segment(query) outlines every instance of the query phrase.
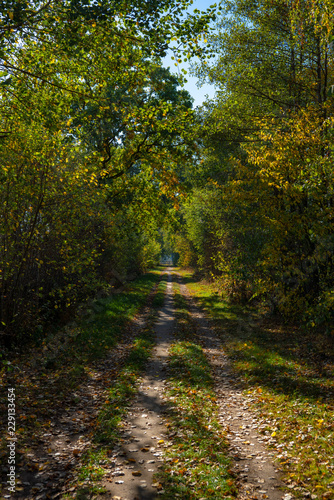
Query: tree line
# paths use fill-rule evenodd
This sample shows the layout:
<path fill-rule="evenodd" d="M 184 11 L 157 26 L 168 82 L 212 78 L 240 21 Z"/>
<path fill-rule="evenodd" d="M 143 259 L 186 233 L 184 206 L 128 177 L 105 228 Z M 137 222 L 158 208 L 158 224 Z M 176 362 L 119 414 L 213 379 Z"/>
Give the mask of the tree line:
<path fill-rule="evenodd" d="M 0 174 L 1 178 L 0 287 L 1 340 L 8 344 L 42 335 L 46 326 L 100 288 L 107 293 L 116 281 L 142 272 L 157 262 L 162 252 L 178 251 L 182 265 L 192 265 L 216 281 L 230 298 L 237 301 L 262 300 L 273 310 L 311 326 L 323 325 L 330 331 L 333 314 L 333 127 L 333 16 L 330 0 L 226 0 L 203 11 L 186 12 L 192 0 L 113 1 L 71 0 L 20 1 L 4 0 L 0 2 Z M 216 96 L 194 111 L 191 97 L 182 87 L 182 77 L 163 67 L 162 58 L 173 47 L 175 63 L 198 56 L 194 70 L 200 80 L 215 84 Z"/>
<path fill-rule="evenodd" d="M 1 221 L 0 244 L 0 302 L 1 340 L 6 343 L 19 342 L 42 335 L 44 327 L 100 288 L 107 292 L 116 281 L 144 271 L 158 261 L 161 249 L 159 228 L 163 226 L 166 216 L 176 210 L 182 191 L 178 182 L 180 166 L 193 161 L 192 98 L 179 85 L 180 81 L 161 65 L 170 44 L 174 44 L 175 58 L 186 58 L 199 52 L 202 37 L 213 15 L 213 9 L 194 15 L 184 15 L 189 1 L 160 0 L 142 1 L 43 0 L 1 0 L 0 5 L 0 199 Z"/>
<path fill-rule="evenodd" d="M 202 153 L 201 163 L 189 173 L 191 194 L 182 208 L 182 227 L 176 239 L 184 264 L 196 264 L 202 271 L 216 279 L 234 300 L 264 300 L 271 308 L 287 317 L 302 320 L 308 327 L 323 326 L 331 333 L 334 299 L 334 267 L 333 116 L 333 9 L 330 1 L 305 0 L 224 0 L 216 31 L 209 38 L 215 49 L 215 58 L 210 64 L 203 58 L 196 68 L 198 77 L 215 84 L 217 90 L 215 99 L 206 103 L 200 114 Z"/>

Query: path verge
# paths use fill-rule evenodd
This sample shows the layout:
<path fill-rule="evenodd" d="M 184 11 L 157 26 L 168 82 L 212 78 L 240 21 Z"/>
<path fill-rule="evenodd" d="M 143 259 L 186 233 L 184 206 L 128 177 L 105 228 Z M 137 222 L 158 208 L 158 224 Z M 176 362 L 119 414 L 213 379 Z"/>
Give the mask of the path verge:
<path fill-rule="evenodd" d="M 99 300 L 92 304 L 91 311 L 76 324 L 69 327 L 64 332 L 57 335 L 51 344 L 36 349 L 35 356 L 17 358 L 13 364 L 15 368 L 12 372 L 2 374 L 4 386 L 11 385 L 16 386 L 17 418 L 17 429 L 16 466 L 17 474 L 16 493 L 9 495 L 6 491 L 6 466 L 3 470 L 3 497 L 43 500 L 49 498 L 75 497 L 77 485 L 70 485 L 76 475 L 77 466 L 90 449 L 95 438 L 97 418 L 104 403 L 109 398 L 108 389 L 117 377 L 132 348 L 136 335 L 143 329 L 151 311 L 151 305 L 143 309 L 145 301 L 156 300 L 160 306 L 159 292 L 154 299 L 157 290 L 152 288 L 159 278 L 160 273 L 150 273 L 129 286 L 125 292 L 114 297 Z M 5 466 L 7 459 L 5 443 L 0 455 Z M 144 348 L 143 341 L 135 346 L 138 352 Z M 87 473 L 83 481 L 90 480 L 91 475 Z M 90 472 L 94 473 L 95 465 Z"/>
<path fill-rule="evenodd" d="M 182 272 L 188 288 L 197 302 L 211 318 L 210 323 L 221 341 L 230 364 L 232 377 L 242 382 L 242 396 L 247 402 L 256 418 L 254 422 L 257 426 L 261 441 L 266 444 L 281 469 L 287 493 L 286 498 L 321 500 L 334 498 L 334 389 L 334 354 L 332 338 L 320 330 L 311 332 L 303 331 L 298 326 L 280 322 L 279 318 L 265 317 L 249 307 L 242 307 L 227 303 L 212 285 L 194 280 L 189 272 Z"/>
<path fill-rule="evenodd" d="M 233 470 L 237 477 L 238 499 L 263 499 L 278 500 L 292 498 L 283 493 L 282 489 L 284 485 L 281 481 L 278 466 L 274 463 L 272 453 L 262 444 L 262 437 L 257 433 L 258 421 L 255 414 L 251 411 L 249 401 L 243 396 L 241 384 L 233 372 L 228 358 L 224 352 L 219 339 L 201 311 L 195 305 L 184 284 L 181 283 L 180 288 L 181 294 L 186 298 L 191 315 L 197 325 L 197 334 L 209 361 L 212 370 L 220 420 L 228 442 L 230 455 L 234 458 L 234 465 Z"/>

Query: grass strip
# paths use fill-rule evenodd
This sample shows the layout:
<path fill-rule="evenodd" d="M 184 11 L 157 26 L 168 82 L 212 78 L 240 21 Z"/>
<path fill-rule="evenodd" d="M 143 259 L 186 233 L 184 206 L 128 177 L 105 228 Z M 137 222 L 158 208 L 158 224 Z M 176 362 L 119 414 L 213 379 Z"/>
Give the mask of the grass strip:
<path fill-rule="evenodd" d="M 194 280 L 189 273 L 184 272 L 189 290 L 215 322 L 216 330 L 224 342 L 224 349 L 232 360 L 234 368 L 247 384 L 247 395 L 258 414 L 259 422 L 259 430 L 266 438 L 268 445 L 275 451 L 285 473 L 285 480 L 295 498 L 310 498 L 314 500 L 334 499 L 334 347 L 332 339 L 321 333 L 303 331 L 295 325 L 284 324 L 277 319 L 262 318 L 253 310 L 230 304 L 219 296 L 212 285 Z"/>
<path fill-rule="evenodd" d="M 187 309 L 187 303 L 177 289 L 174 295 L 176 307 L 177 327 L 175 335 L 178 340 L 171 346 L 170 353 L 168 388 L 166 396 L 169 401 L 168 422 L 169 438 L 171 443 L 166 452 L 166 462 L 158 476 L 162 488 L 161 497 L 166 500 L 171 498 L 194 499 L 205 499 L 209 498 L 220 499 L 232 498 L 236 493 L 230 459 L 227 455 L 227 444 L 217 418 L 217 406 L 209 364 L 200 345 L 189 340 L 193 335 L 193 325 Z"/>
<path fill-rule="evenodd" d="M 163 307 L 168 278 L 168 274 L 164 273 L 161 277 L 154 295 L 152 302 L 152 307 L 156 309 L 159 309 Z"/>

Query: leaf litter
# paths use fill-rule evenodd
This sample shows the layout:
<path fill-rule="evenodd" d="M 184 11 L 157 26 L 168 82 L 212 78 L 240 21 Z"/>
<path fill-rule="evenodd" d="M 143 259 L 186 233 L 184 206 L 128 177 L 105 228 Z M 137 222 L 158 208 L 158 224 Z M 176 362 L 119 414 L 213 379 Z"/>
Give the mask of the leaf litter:
<path fill-rule="evenodd" d="M 256 414 L 251 408 L 251 398 L 246 398 L 243 392 L 244 388 L 239 378 L 235 373 L 227 356 L 223 351 L 220 340 L 215 334 L 204 315 L 195 304 L 186 287 L 179 276 L 180 292 L 186 300 L 192 318 L 194 322 L 196 341 L 201 344 L 210 363 L 213 378 L 220 423 L 224 437 L 229 444 L 229 454 L 234 459 L 233 472 L 236 477 L 236 483 L 238 490 L 237 498 L 241 500 L 260 499 L 280 500 L 284 498 L 284 484 L 281 479 L 281 472 L 279 466 L 274 461 L 274 454 L 264 445 L 262 437 L 258 432 L 259 422 Z"/>
<path fill-rule="evenodd" d="M 80 386 L 69 396 L 64 397 L 54 392 L 54 404 L 44 410 L 50 422 L 42 431 L 36 432 L 28 449 L 21 452 L 25 457 L 20 464 L 23 472 L 20 477 L 16 498 L 38 499 L 59 498 L 65 494 L 75 496 L 75 487 L 70 485 L 75 477 L 78 460 L 92 445 L 93 431 L 101 404 L 108 396 L 106 388 L 129 352 L 135 332 L 129 332 L 127 338 L 112 351 L 112 357 L 91 368 L 87 382 Z M 279 466 L 273 462 L 273 455 L 266 445 L 275 442 L 275 429 L 269 438 L 257 432 L 266 425 L 251 409 L 254 395 L 247 397 L 243 394 L 244 387 L 231 367 L 228 357 L 224 354 L 219 341 L 209 327 L 202 313 L 196 308 L 185 287 L 181 285 L 182 292 L 187 298 L 192 316 L 198 324 L 194 335 L 203 348 L 211 364 L 215 390 L 215 403 L 218 407 L 220 423 L 222 428 L 222 442 L 228 440 L 230 456 L 234 459 L 231 483 L 235 482 L 238 488 L 238 499 L 276 499 L 291 500 L 296 497 L 291 493 L 283 493 Z M 140 429 L 145 437 L 152 426 L 146 406 L 137 406 L 130 405 L 128 415 L 135 418 L 126 419 L 122 426 L 123 435 L 118 446 L 111 450 L 108 460 L 100 463 L 100 476 L 107 485 L 106 491 L 110 491 L 110 484 L 124 485 L 125 479 L 116 479 L 117 475 L 123 476 L 127 470 L 135 480 L 140 481 L 141 492 L 149 487 L 164 496 L 163 483 L 151 479 L 164 460 L 167 464 L 170 458 L 163 452 L 171 446 L 174 437 L 188 440 L 187 434 L 163 432 L 162 408 L 157 413 L 159 417 L 156 427 L 160 426 L 162 432 L 150 432 L 151 442 L 146 446 L 140 446 L 141 438 L 136 438 L 134 431 Z M 163 392 L 163 387 L 157 389 L 154 378 L 164 378 L 162 373 L 166 368 L 166 355 L 160 361 L 160 375 L 154 375 L 153 379 L 141 386 L 143 396 L 149 389 L 158 393 Z M 191 478 L 191 468 L 196 462 L 189 457 L 185 467 L 179 467 L 179 475 Z M 30 405 L 27 401 L 27 412 L 22 411 L 22 415 L 32 419 L 37 418 L 29 411 Z M 209 466 L 213 464 L 208 456 L 203 462 Z M 56 381 L 46 381 L 47 386 L 51 388 Z M 144 428 L 142 422 L 135 420 L 138 416 L 146 421 Z M 111 498 L 124 498 L 115 492 Z M 60 400 L 64 409 L 59 411 Z M 134 442 L 139 443 L 137 447 L 132 446 Z M 144 458 L 138 458 L 140 453 Z M 142 479 L 143 471 L 146 476 Z"/>

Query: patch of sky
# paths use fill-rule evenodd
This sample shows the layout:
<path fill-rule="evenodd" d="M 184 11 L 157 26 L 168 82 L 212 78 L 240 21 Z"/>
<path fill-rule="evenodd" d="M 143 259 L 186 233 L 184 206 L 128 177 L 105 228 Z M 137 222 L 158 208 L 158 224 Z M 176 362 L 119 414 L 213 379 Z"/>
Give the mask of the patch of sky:
<path fill-rule="evenodd" d="M 215 86 L 207 83 L 202 84 L 194 74 L 192 67 L 192 65 L 199 60 L 195 57 L 185 62 L 184 61 L 177 63 L 172 59 L 173 55 L 172 51 L 170 51 L 163 60 L 163 65 L 170 68 L 171 73 L 181 75 L 184 77 L 184 87 L 194 99 L 193 107 L 200 106 L 208 99 L 213 99 L 215 94 Z M 195 9 L 202 11 L 206 10 L 215 2 L 209 2 L 206 0 L 194 0 L 191 6 L 188 7 L 187 11 L 189 14 L 193 14 Z M 187 72 L 184 76 L 183 69 Z"/>

